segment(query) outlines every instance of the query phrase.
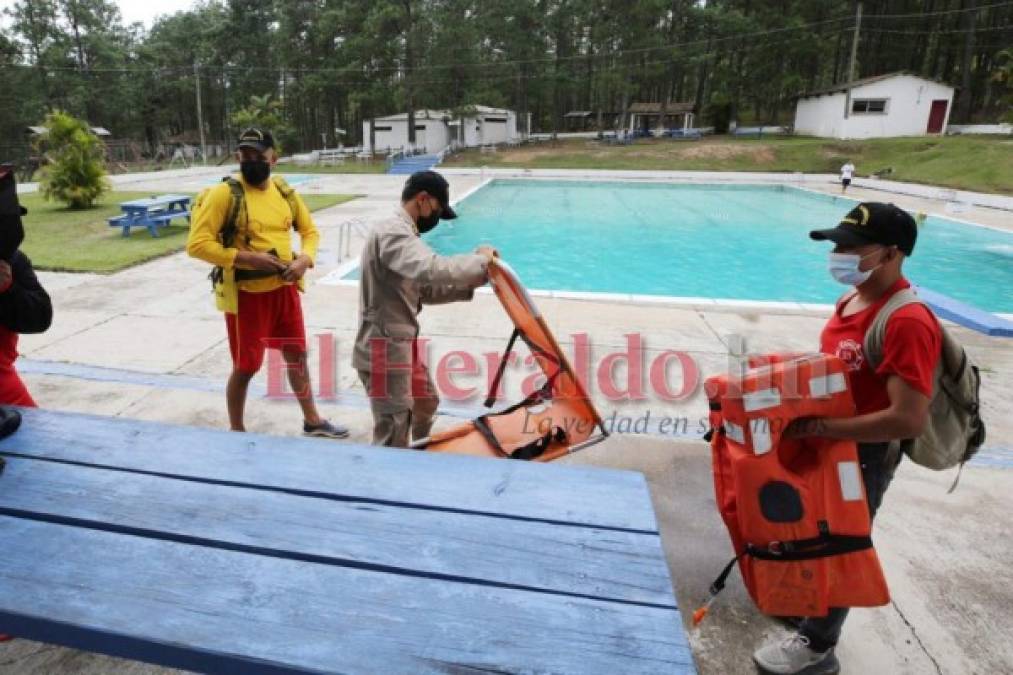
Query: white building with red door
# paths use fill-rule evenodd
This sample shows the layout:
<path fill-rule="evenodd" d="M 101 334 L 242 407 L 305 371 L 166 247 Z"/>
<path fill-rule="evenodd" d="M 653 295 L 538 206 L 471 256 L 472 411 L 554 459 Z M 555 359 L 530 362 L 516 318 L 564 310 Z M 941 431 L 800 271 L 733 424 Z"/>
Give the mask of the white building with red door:
<path fill-rule="evenodd" d="M 802 95 L 797 102 L 794 129 L 796 134 L 843 139 L 855 139 L 942 134 L 948 122 L 954 94 L 954 87 L 904 72 L 897 72 L 839 84 Z"/>

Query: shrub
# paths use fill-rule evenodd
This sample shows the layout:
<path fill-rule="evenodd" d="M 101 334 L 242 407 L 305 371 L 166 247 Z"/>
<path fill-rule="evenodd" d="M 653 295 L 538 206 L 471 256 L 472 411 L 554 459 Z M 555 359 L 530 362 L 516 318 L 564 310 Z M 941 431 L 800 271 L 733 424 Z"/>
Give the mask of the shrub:
<path fill-rule="evenodd" d="M 54 110 L 47 115 L 43 123 L 46 130 L 40 137 L 39 142 L 45 149 L 46 164 L 42 169 L 40 190 L 45 199 L 65 202 L 71 209 L 81 209 L 91 207 L 98 197 L 109 189 L 104 162 L 104 149 L 100 140 L 85 123 L 62 111 Z"/>

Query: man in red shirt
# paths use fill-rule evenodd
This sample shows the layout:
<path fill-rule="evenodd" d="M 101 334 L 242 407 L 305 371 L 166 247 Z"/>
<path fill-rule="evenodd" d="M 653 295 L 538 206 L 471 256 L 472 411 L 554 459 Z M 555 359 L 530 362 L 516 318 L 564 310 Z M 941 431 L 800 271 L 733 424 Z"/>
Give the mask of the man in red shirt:
<path fill-rule="evenodd" d="M 874 517 L 902 456 L 898 441 L 919 436 L 928 419 L 935 367 L 940 357 L 942 336 L 940 327 L 931 311 L 922 304 L 911 304 L 896 310 L 887 323 L 881 364 L 873 371 L 863 351 L 864 336 L 877 313 L 894 293 L 911 285 L 902 274 L 902 262 L 913 253 L 918 231 L 914 218 L 893 204 L 860 203 L 834 228 L 810 232 L 811 239 L 828 240 L 836 244 L 829 258 L 829 271 L 838 282 L 855 288 L 842 297 L 821 334 L 821 352 L 838 356 L 848 367 L 849 385 L 856 404 L 856 416 L 848 418 L 813 418 L 795 421 L 786 433 L 795 437 L 810 436 L 856 440 L 870 514 Z M 796 633 L 756 650 L 754 660 L 762 671 L 783 674 L 829 674 L 839 672 L 840 666 L 833 652 L 849 609 L 833 608 L 826 617 L 802 619 Z"/>

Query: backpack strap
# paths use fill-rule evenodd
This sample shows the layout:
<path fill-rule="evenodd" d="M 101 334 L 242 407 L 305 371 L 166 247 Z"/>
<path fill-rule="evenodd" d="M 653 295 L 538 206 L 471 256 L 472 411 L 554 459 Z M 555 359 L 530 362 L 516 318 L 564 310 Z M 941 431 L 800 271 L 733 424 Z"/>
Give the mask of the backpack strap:
<path fill-rule="evenodd" d="M 866 332 L 863 342 L 863 349 L 864 355 L 873 371 L 877 369 L 882 362 L 887 324 L 894 312 L 903 307 L 912 304 L 924 304 L 914 291 L 910 288 L 905 288 L 894 293 L 884 305 L 880 308 Z"/>
<path fill-rule="evenodd" d="M 241 225 L 244 237 L 247 221 L 245 210 L 245 195 L 243 185 L 232 176 L 223 178 L 223 182 L 228 184 L 231 195 L 231 200 L 229 210 L 221 231 L 221 240 L 224 247 L 231 248 L 235 245 L 236 237 L 240 232 Z"/>
<path fill-rule="evenodd" d="M 840 311 L 846 306 L 848 302 L 854 298 L 858 293 L 857 289 L 853 289 L 842 296 L 837 300 L 836 305 L 836 309 Z"/>
<path fill-rule="evenodd" d="M 272 180 L 279 191 L 288 203 L 292 217 L 293 228 L 298 231 L 298 220 L 299 208 L 298 201 L 295 190 L 279 175 L 272 175 Z"/>
<path fill-rule="evenodd" d="M 227 248 L 235 247 L 237 235 L 242 240 L 247 239 L 247 232 L 248 218 L 246 212 L 245 191 L 241 182 L 230 175 L 222 179 L 229 187 L 231 195 L 231 200 L 228 212 L 220 233 L 221 244 Z M 293 227 L 298 230 L 297 219 L 299 207 L 295 191 L 281 176 L 272 176 L 272 180 L 279 191 L 289 204 L 292 216 Z M 249 244 L 248 240 L 242 243 Z"/>

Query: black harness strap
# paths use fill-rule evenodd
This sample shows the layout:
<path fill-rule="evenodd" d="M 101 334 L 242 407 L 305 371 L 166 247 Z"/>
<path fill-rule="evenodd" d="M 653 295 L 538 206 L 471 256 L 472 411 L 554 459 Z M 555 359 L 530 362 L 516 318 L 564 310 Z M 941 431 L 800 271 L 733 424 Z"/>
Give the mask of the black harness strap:
<path fill-rule="evenodd" d="M 555 427 L 547 433 L 526 444 L 508 452 L 504 449 L 488 424 L 486 416 L 482 416 L 472 421 L 475 427 L 483 437 L 498 453 L 507 458 L 519 460 L 531 460 L 540 457 L 548 448 L 553 441 L 560 442 L 565 442 L 567 436 L 561 427 Z"/>
<path fill-rule="evenodd" d="M 280 274 L 274 271 L 258 270 L 252 270 L 236 268 L 235 271 L 235 281 L 243 281 L 254 280 L 278 276 Z"/>
<path fill-rule="evenodd" d="M 542 436 L 516 449 L 511 453 L 504 449 L 488 423 L 488 417 L 507 415 L 519 409 L 540 402 L 552 399 L 552 391 L 555 381 L 563 371 L 562 363 L 557 356 L 549 353 L 532 343 L 519 328 L 515 328 L 511 335 L 484 404 L 488 408 L 493 406 L 496 400 L 496 395 L 510 355 L 519 336 L 533 353 L 543 356 L 557 366 L 556 370 L 547 380 L 543 386 L 518 403 L 500 411 L 481 416 L 472 420 L 475 427 L 491 447 L 504 457 L 521 460 L 530 460 L 541 456 L 553 441 L 566 442 L 567 434 L 558 425 Z"/>
<path fill-rule="evenodd" d="M 500 454 L 504 456 L 509 456 L 503 448 L 488 424 L 485 416 L 480 416 L 472 421 L 475 427 L 489 444 Z"/>
<path fill-rule="evenodd" d="M 491 386 L 488 396 L 484 402 L 485 408 L 491 408 L 495 402 L 497 397 L 497 392 L 510 355 L 512 351 L 517 338 L 521 333 L 520 328 L 515 328 L 511 335 Z"/>
<path fill-rule="evenodd" d="M 830 533 L 826 521 L 819 521 L 818 526 L 820 533 L 818 537 L 780 542 L 778 541 L 771 542 L 764 547 L 746 543 L 745 554 L 761 560 L 790 562 L 815 559 L 850 553 L 868 549 L 873 547 L 871 536 L 836 535 Z"/>
<path fill-rule="evenodd" d="M 511 459 L 526 460 L 531 460 L 541 456 L 553 441 L 560 442 L 565 442 L 566 438 L 565 432 L 560 427 L 554 427 L 552 430 L 541 437 L 527 444 L 516 449 L 513 453 L 508 455 Z"/>
<path fill-rule="evenodd" d="M 733 557 L 725 566 L 719 575 L 709 587 L 709 592 L 712 598 L 724 590 L 727 578 L 734 566 L 746 553 Z"/>

